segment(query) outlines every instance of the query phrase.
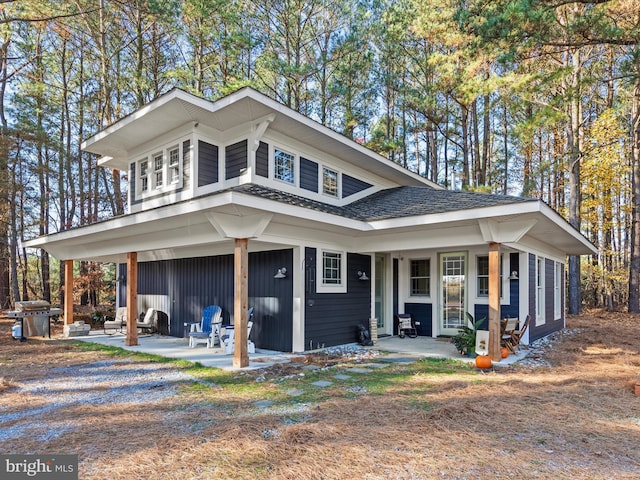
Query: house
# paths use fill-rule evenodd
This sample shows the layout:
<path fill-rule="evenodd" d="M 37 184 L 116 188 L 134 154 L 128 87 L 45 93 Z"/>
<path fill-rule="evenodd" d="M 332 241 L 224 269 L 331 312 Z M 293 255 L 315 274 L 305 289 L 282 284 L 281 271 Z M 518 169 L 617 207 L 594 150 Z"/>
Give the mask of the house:
<path fill-rule="evenodd" d="M 72 289 L 73 259 L 122 263 L 118 294 L 118 305 L 127 305 L 131 315 L 152 306 L 169 316 L 169 335 L 182 336 L 185 322 L 198 319 L 204 305 L 220 304 L 225 321 L 245 325 L 247 305 L 256 307 L 252 337 L 258 348 L 295 352 L 354 342 L 356 327 L 376 318 L 378 334 L 394 334 L 394 314 L 411 313 L 421 336 L 455 335 L 469 311 L 477 318 L 488 318 L 489 330 L 495 333 L 503 316 L 532 317 L 527 343 L 565 326 L 565 256 L 597 253 L 595 247 L 546 204 L 535 199 L 446 190 L 250 88 L 244 88 L 212 103 L 176 88 L 86 140 L 82 149 L 100 155 L 99 166 L 129 172 L 128 215 L 34 239 L 26 246 L 43 248 L 66 264 L 66 284 Z M 239 346 L 234 362 L 247 365 L 246 352 Z M 137 344 L 136 329 L 128 332 L 127 342 Z M 498 335 L 493 335 L 492 352 L 497 354 Z M 72 309 L 66 304 L 67 321 L 71 321 Z"/>

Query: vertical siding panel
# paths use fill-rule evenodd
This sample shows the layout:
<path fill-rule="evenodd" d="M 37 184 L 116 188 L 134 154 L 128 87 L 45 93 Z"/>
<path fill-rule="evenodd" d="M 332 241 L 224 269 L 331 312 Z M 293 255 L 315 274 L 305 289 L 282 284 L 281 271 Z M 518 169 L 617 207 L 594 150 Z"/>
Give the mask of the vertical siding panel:
<path fill-rule="evenodd" d="M 198 153 L 197 157 L 198 167 L 198 187 L 200 187 L 218 182 L 218 146 L 199 140 L 198 143 Z"/>
<path fill-rule="evenodd" d="M 248 144 L 247 140 L 244 140 L 231 145 L 226 146 L 225 151 L 225 178 L 228 179 L 239 177 L 243 170 L 247 169 L 248 153 Z"/>
<path fill-rule="evenodd" d="M 349 196 L 364 190 L 372 186 L 373 185 L 345 174 L 342 174 L 342 197 L 345 198 Z"/>
<path fill-rule="evenodd" d="M 371 281 L 360 281 L 355 273 L 359 270 L 371 271 L 371 256 L 347 253 L 347 269 L 345 276 L 347 283 L 347 293 L 333 294 L 324 293 L 318 294 L 315 290 L 315 270 L 316 248 L 306 248 L 305 252 L 306 276 L 307 291 L 305 309 L 305 349 L 312 349 L 356 342 L 356 330 L 358 325 L 369 325 L 371 299 Z"/>
<path fill-rule="evenodd" d="M 318 164 L 315 162 L 307 159 L 301 156 L 300 161 L 300 187 L 309 191 L 318 192 L 318 181 L 319 171 Z"/>
<path fill-rule="evenodd" d="M 268 166 L 269 164 L 269 145 L 266 143 L 261 141 L 258 148 L 256 152 L 256 174 L 263 177 L 268 178 L 269 176 L 269 170 Z"/>
<path fill-rule="evenodd" d="M 144 308 L 153 307 L 166 313 L 169 318 L 169 334 L 178 337 L 183 336 L 185 322 L 198 321 L 205 306 L 215 304 L 223 308 L 223 323 L 231 323 L 234 308 L 233 255 L 216 256 L 141 263 L 139 267 L 138 297 L 144 304 Z M 255 308 L 254 327 L 251 337 L 257 348 L 285 351 L 292 351 L 293 283 L 293 249 L 249 253 L 249 303 Z M 286 279 L 278 280 L 273 278 L 278 268 L 286 267 L 289 273 Z"/>

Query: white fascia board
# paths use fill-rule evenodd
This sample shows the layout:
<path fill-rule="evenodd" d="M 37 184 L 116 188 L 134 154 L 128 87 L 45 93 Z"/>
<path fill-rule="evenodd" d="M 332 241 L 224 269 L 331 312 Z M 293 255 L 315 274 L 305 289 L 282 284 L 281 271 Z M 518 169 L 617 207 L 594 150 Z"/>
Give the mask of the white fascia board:
<path fill-rule="evenodd" d="M 550 207 L 544 203 L 540 201 L 540 211 L 550 220 L 567 233 L 572 236 L 583 245 L 586 249 L 590 250 L 592 254 L 597 255 L 598 251 L 597 247 L 592 244 L 588 239 L 573 227 L 562 217 Z"/>
<path fill-rule="evenodd" d="M 81 150 L 88 150 L 92 145 L 143 117 L 148 113 L 161 107 L 175 99 L 183 100 L 203 109 L 211 111 L 215 110 L 212 102 L 201 98 L 179 89 L 174 89 L 161 96 L 102 130 L 87 139 L 81 143 Z"/>

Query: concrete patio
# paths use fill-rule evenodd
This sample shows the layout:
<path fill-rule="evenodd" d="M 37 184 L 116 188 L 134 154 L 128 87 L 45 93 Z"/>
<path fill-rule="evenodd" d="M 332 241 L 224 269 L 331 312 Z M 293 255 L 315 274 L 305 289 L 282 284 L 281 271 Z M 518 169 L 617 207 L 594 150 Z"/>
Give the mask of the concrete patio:
<path fill-rule="evenodd" d="M 204 345 L 189 349 L 188 339 L 168 336 L 152 335 L 139 335 L 137 346 L 125 346 L 125 335 L 118 333 L 111 335 L 106 335 L 102 331 L 92 330 L 89 335 L 85 336 L 72 337 L 71 339 L 95 343 L 107 346 L 118 347 L 130 351 L 156 355 L 168 358 L 186 360 L 192 362 L 197 362 L 204 366 L 233 370 L 233 355 L 224 353 L 220 348 L 207 349 Z M 374 346 L 365 348 L 381 351 L 390 359 L 397 358 L 411 359 L 432 358 L 450 359 L 466 362 L 474 362 L 474 359 L 461 355 L 448 340 L 443 338 L 437 339 L 429 337 L 403 338 L 389 336 L 379 338 Z M 249 354 L 250 363 L 248 369 L 258 369 L 268 367 L 278 363 L 286 363 L 302 354 L 287 353 L 260 349 L 256 349 L 256 353 Z M 529 350 L 523 349 L 498 362 L 494 362 L 494 366 L 498 367 L 512 364 L 527 356 Z"/>

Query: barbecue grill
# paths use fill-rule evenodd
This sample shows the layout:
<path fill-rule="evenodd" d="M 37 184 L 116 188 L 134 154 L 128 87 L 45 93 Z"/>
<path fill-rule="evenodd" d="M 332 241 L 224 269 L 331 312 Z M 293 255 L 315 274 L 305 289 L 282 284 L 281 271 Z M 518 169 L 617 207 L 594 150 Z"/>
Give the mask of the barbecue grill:
<path fill-rule="evenodd" d="M 17 339 L 23 342 L 30 336 L 43 336 L 47 335 L 51 338 L 50 317 L 60 315 L 63 311 L 59 308 L 52 308 L 49 302 L 41 300 L 17 302 L 15 304 L 16 310 L 7 312 L 8 317 L 16 319 L 16 323 L 12 329 L 12 336 Z"/>

